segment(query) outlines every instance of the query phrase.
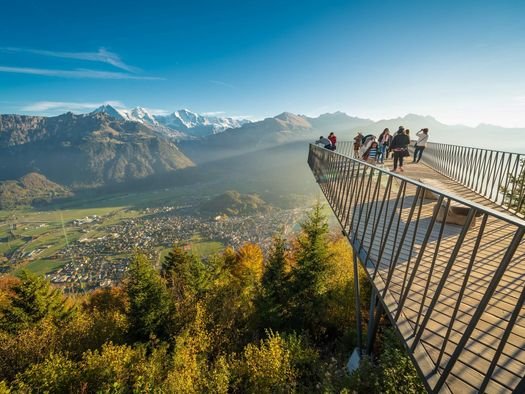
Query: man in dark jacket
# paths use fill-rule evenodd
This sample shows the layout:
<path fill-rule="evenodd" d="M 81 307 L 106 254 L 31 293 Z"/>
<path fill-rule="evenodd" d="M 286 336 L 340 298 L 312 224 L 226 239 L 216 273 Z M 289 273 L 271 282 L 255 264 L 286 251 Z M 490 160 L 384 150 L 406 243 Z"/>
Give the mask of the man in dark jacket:
<path fill-rule="evenodd" d="M 403 160 L 406 152 L 410 143 L 409 137 L 405 134 L 403 126 L 400 126 L 390 145 L 390 147 L 393 152 L 393 157 L 394 165 L 393 172 L 400 172 L 404 171 L 403 166 Z M 399 166 L 399 171 L 397 170 Z"/>

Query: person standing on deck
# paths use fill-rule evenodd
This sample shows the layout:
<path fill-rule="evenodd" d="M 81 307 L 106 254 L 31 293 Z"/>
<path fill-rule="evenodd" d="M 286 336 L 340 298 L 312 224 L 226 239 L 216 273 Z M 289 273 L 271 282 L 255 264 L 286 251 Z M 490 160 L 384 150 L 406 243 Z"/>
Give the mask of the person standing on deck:
<path fill-rule="evenodd" d="M 358 132 L 357 136 L 353 138 L 354 144 L 353 142 L 354 152 L 354 158 L 359 158 L 359 153 L 363 136 L 361 132 Z"/>
<path fill-rule="evenodd" d="M 424 128 L 415 134 L 418 138 L 416 142 L 415 147 L 413 159 L 413 163 L 419 163 L 419 160 L 420 161 L 427 144 L 428 140 L 428 128 Z"/>
<path fill-rule="evenodd" d="M 394 166 L 393 171 L 398 173 L 398 167 L 400 172 L 404 171 L 403 166 L 403 161 L 405 153 L 410 142 L 408 135 L 407 136 L 404 129 L 401 125 L 396 134 L 393 138 L 390 147 L 392 149 L 393 153 Z"/>
<path fill-rule="evenodd" d="M 336 149 L 336 145 L 337 139 L 335 134 L 333 133 L 335 132 L 330 132 L 328 138 L 331 142 L 332 146 L 331 145 L 331 150 L 335 151 Z"/>
<path fill-rule="evenodd" d="M 379 151 L 378 162 L 382 164 L 384 163 L 385 156 L 388 160 L 388 153 L 392 137 L 389 132 L 389 128 L 385 128 L 383 132 L 380 135 L 378 140 L 379 144 Z"/>
<path fill-rule="evenodd" d="M 374 165 L 378 163 L 378 158 L 380 154 L 380 150 L 379 145 L 376 141 L 373 141 L 363 156 L 363 160 L 367 161 L 370 164 L 374 164 Z"/>

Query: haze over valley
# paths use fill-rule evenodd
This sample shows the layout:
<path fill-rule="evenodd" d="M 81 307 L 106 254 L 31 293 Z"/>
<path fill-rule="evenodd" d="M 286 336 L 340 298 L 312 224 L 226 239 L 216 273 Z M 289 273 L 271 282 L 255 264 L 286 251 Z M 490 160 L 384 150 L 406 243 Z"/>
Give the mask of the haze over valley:
<path fill-rule="evenodd" d="M 119 256 L 131 251 L 141 232 L 122 243 L 123 238 L 114 239 L 112 235 L 122 231 L 114 226 L 143 224 L 138 228 L 163 229 L 146 236 L 152 240 L 135 244 L 148 248 L 150 256 L 158 258 L 169 245 L 169 240 L 204 246 L 204 254 L 218 250 L 225 245 L 257 238 L 228 231 L 215 232 L 205 229 L 192 233 L 172 223 L 221 223 L 232 230 L 236 225 L 238 215 L 247 215 L 257 222 L 271 210 L 273 219 L 257 229 L 263 245 L 281 225 L 291 231 L 303 212 L 320 195 L 305 162 L 307 146 L 321 135 L 335 132 L 339 141 L 350 140 L 359 132 L 378 135 L 386 126 L 395 131 L 400 124 L 415 131 L 428 126 L 432 141 L 468 145 L 474 136 L 478 146 L 496 149 L 522 149 L 516 142 L 525 129 L 508 129 L 486 125 L 475 127 L 446 125 L 429 116 L 410 115 L 388 120 L 375 121 L 338 112 L 312 117 L 285 112 L 259 121 L 213 115 L 200 115 L 186 109 L 158 116 L 141 107 L 127 110 L 106 104 L 86 113 L 66 113 L 51 117 L 27 115 L 0 115 L 0 206 L 2 210 L 2 270 L 9 271 L 28 265 L 37 271 L 55 275 L 63 267 L 69 274 L 55 279 L 75 290 L 83 286 L 93 287 L 118 281 L 126 264 Z M 118 269 L 94 279 L 107 259 L 121 262 Z M 83 276 L 72 275 L 79 263 L 84 265 Z M 173 222 L 162 220 L 163 212 L 170 217 L 179 217 Z M 158 213 L 151 218 L 148 209 Z M 289 215 L 288 225 L 283 224 Z M 278 217 L 284 220 L 278 225 Z"/>

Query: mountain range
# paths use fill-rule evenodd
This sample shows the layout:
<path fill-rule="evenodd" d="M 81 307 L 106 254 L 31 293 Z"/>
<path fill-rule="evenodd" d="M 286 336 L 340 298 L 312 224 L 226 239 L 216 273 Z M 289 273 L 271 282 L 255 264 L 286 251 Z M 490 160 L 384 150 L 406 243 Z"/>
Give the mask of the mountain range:
<path fill-rule="evenodd" d="M 371 126 L 374 122 L 370 120 L 350 116 L 341 112 L 322 115 L 316 118 L 294 114 L 290 112 L 284 112 L 274 117 L 269 117 L 262 120 L 245 124 L 238 128 L 228 130 L 222 133 L 207 136 L 198 141 L 180 141 L 180 147 L 189 157 L 197 163 L 207 162 L 283 144 L 313 141 L 322 134 L 327 135 L 329 131 L 349 133 L 347 138 L 358 130 L 364 130 Z"/>
<path fill-rule="evenodd" d="M 236 119 L 228 117 L 213 116 L 195 113 L 187 109 L 178 110 L 168 115 L 160 115 L 154 114 L 142 107 L 136 107 L 130 110 L 124 109 L 118 109 L 108 104 L 96 108 L 92 113 L 104 113 L 112 117 L 117 120 L 124 120 L 138 122 L 143 124 L 155 130 L 166 134 L 177 139 L 185 139 L 198 138 L 213 134 L 221 133 L 227 129 L 240 127 L 250 121 L 246 119 Z"/>
<path fill-rule="evenodd" d="M 104 113 L 95 113 L 80 115 L 68 113 L 54 117 L 47 117 L 12 115 L 0 115 L 0 180 L 13 180 L 32 172 L 39 173 L 58 183 L 74 188 L 94 187 L 113 182 L 121 182 L 194 165 L 192 161 L 185 156 L 172 141 L 141 123 L 117 120 Z"/>
<path fill-rule="evenodd" d="M 507 128 L 491 125 L 480 125 L 476 127 L 471 127 L 463 125 L 447 125 L 440 122 L 431 116 L 426 116 L 411 114 L 398 118 L 375 121 L 369 119 L 350 116 L 342 112 L 328 113 L 315 118 L 288 112 L 284 112 L 276 116 L 245 124 L 238 128 L 228 130 L 220 134 L 207 136 L 198 141 L 181 141 L 180 148 L 197 164 L 229 156 L 287 143 L 296 143 L 302 141 L 312 141 L 322 135 L 326 136 L 332 131 L 336 133 L 339 141 L 350 141 L 360 132 L 378 136 L 385 128 L 389 128 L 391 133 L 395 133 L 399 126 L 403 126 L 411 131 L 411 138 L 414 140 L 416 132 L 423 128 L 429 128 L 430 141 L 456 145 L 472 146 L 489 149 L 518 152 L 525 152 L 525 128 Z"/>
<path fill-rule="evenodd" d="M 430 128 L 430 141 L 512 151 L 525 151 L 524 129 L 510 129 L 487 125 L 481 125 L 475 128 L 458 125 L 445 125 L 432 117 L 410 114 L 403 117 L 375 122 L 370 119 L 355 117 L 339 112 L 313 117 L 286 112 L 259 121 L 231 123 L 227 118 L 209 118 L 184 110 L 165 116 L 155 116 L 140 108 L 125 112 L 105 105 L 91 113 L 79 115 L 68 113 L 53 117 L 14 115 L 0 115 L 0 181 L 11 181 L 9 190 L 15 190 L 15 181 L 30 173 L 37 173 L 75 193 L 80 189 L 123 184 L 132 185 L 139 180 L 142 188 L 147 188 L 148 180 L 157 187 L 177 186 L 181 182 L 188 184 L 192 182 L 213 182 L 224 185 L 234 179 L 236 189 L 241 190 L 238 185 L 249 185 L 260 193 L 265 192 L 272 193 L 272 187 L 292 193 L 288 184 L 299 190 L 301 184 L 308 183 L 309 175 L 302 161 L 306 154 L 306 144 L 331 131 L 336 133 L 339 141 L 351 140 L 358 131 L 378 135 L 386 126 L 393 132 L 401 125 L 412 130 L 412 136 L 423 127 Z M 193 133 L 191 138 L 171 138 L 178 132 L 186 137 Z M 265 185 L 263 190 L 256 188 L 261 185 Z M 228 124 L 236 127 L 225 128 Z M 248 188 L 243 192 L 253 192 Z"/>

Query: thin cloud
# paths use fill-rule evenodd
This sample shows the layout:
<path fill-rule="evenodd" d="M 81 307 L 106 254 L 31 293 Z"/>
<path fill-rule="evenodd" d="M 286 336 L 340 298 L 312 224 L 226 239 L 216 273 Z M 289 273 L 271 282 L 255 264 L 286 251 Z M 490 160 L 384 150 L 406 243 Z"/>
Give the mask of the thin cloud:
<path fill-rule="evenodd" d="M 235 120 L 248 120 L 253 121 L 258 120 L 261 118 L 251 115 L 237 115 L 235 116 L 231 116 L 229 117 Z"/>
<path fill-rule="evenodd" d="M 152 114 L 157 115 L 165 116 L 171 113 L 167 110 L 166 109 L 156 108 L 151 108 L 147 107 L 146 110 Z"/>
<path fill-rule="evenodd" d="M 130 72 L 135 73 L 140 71 L 140 69 L 136 67 L 128 65 L 122 61 L 122 59 L 115 53 L 108 51 L 104 48 L 100 48 L 97 52 L 67 52 L 44 50 L 9 47 L 2 47 L 0 50 L 7 52 L 13 52 L 26 53 L 44 56 L 71 59 L 75 59 L 109 64 L 117 68 Z"/>
<path fill-rule="evenodd" d="M 210 112 L 203 112 L 202 115 L 209 116 L 216 116 L 223 115 L 226 113 L 223 111 L 214 111 Z"/>
<path fill-rule="evenodd" d="M 0 72 L 26 74 L 71 78 L 80 78 L 103 79 L 122 79 L 145 80 L 163 80 L 164 78 L 157 77 L 143 76 L 125 73 L 117 72 L 100 71 L 88 69 L 65 70 L 32 68 L 28 67 L 14 67 L 0 66 Z"/>
<path fill-rule="evenodd" d="M 125 106 L 119 101 L 90 102 L 70 102 L 48 101 L 40 101 L 28 105 L 21 108 L 22 111 L 32 111 L 36 112 L 51 111 L 78 111 L 93 110 L 103 105 L 110 105 L 116 108 L 122 108 Z"/>
<path fill-rule="evenodd" d="M 212 117 L 225 117 L 230 118 L 236 120 L 251 120 L 255 118 L 251 115 L 227 115 L 225 111 L 212 111 L 210 112 L 205 112 L 199 113 L 202 115 Z"/>
<path fill-rule="evenodd" d="M 233 85 L 222 81 L 216 80 L 210 80 L 209 82 L 216 85 L 227 87 L 231 89 L 236 89 L 236 86 Z"/>

